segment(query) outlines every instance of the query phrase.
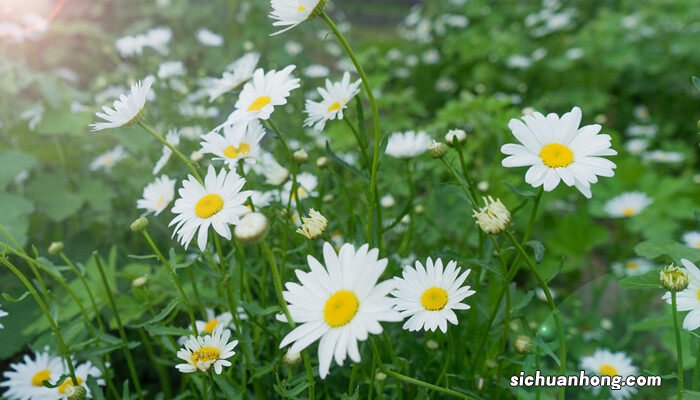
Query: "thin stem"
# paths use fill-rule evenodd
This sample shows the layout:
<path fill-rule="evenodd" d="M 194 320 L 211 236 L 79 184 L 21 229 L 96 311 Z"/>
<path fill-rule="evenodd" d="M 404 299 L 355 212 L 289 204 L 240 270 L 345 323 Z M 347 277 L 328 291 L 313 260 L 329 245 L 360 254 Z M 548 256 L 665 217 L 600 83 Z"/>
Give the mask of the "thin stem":
<path fill-rule="evenodd" d="M 117 323 L 118 330 L 122 343 L 122 347 L 129 371 L 132 380 L 139 399 L 144 400 L 139 378 L 135 368 L 132 356 L 129 348 L 126 334 L 114 297 L 98 253 L 94 251 L 93 255 L 104 286 Z"/>
<path fill-rule="evenodd" d="M 444 157 L 440 159 L 459 183 L 462 190 L 467 196 L 470 203 L 472 207 L 476 208 L 477 201 L 475 197 L 470 189 L 468 184 L 464 182 L 451 164 L 450 164 Z"/>
<path fill-rule="evenodd" d="M 7 267 L 20 279 L 39 306 L 49 323 L 50 327 L 56 338 L 59 349 L 59 351 L 64 358 L 68 367 L 70 377 L 74 386 L 79 386 L 74 367 L 66 345 L 58 327 L 55 321 L 51 315 L 46 305 L 39 295 L 34 287 L 28 279 L 6 258 L 2 257 L 0 261 Z"/>
<path fill-rule="evenodd" d="M 698 390 L 698 389 L 700 382 L 700 354 L 696 354 L 695 361 L 695 365 L 693 377 L 693 390 Z M 696 344 L 698 347 L 699 350 L 700 348 L 700 338 L 696 338 Z"/>
<path fill-rule="evenodd" d="M 371 166 L 364 143 L 357 129 L 348 118 L 342 118 L 346 123 L 352 132 L 357 141 L 362 159 L 363 163 L 366 167 L 370 169 L 371 174 Z"/>
<path fill-rule="evenodd" d="M 378 365 L 380 370 L 387 375 L 405 382 L 431 390 L 449 395 L 458 398 L 470 400 L 474 400 L 474 398 L 451 389 L 441 387 L 410 377 L 401 374 L 390 370 L 386 368 L 381 360 L 381 357 L 378 349 L 373 339 L 370 339 L 371 346 L 374 354 L 378 361 Z"/>
<path fill-rule="evenodd" d="M 62 259 L 76 275 L 78 277 L 86 291 L 94 311 L 98 326 L 102 331 L 103 325 L 100 313 L 98 307 L 91 289 L 85 277 L 73 262 L 62 252 L 59 254 Z"/>
<path fill-rule="evenodd" d="M 677 389 L 677 400 L 683 400 L 683 356 L 681 339 L 680 334 L 680 327 L 678 315 L 677 302 L 677 295 L 675 291 L 671 291 L 672 307 L 676 345 L 677 357 L 677 376 L 678 380 Z"/>
<path fill-rule="evenodd" d="M 137 123 L 141 127 L 147 132 L 153 136 L 165 146 L 172 150 L 175 155 L 189 168 L 195 178 L 201 183 L 203 183 L 203 181 L 195 166 L 191 163 L 189 159 L 180 152 L 174 145 L 170 143 L 146 124 L 142 120 Z"/>
<path fill-rule="evenodd" d="M 367 234 L 369 243 L 373 244 L 377 235 L 376 226 L 381 226 L 381 221 L 377 221 L 375 226 L 373 219 L 378 197 L 377 186 L 377 176 L 379 161 L 381 142 L 381 134 L 378 109 L 375 98 L 368 79 L 362 67 L 352 49 L 347 41 L 331 19 L 324 11 L 321 11 L 320 16 L 337 37 L 349 58 L 351 59 L 357 71 L 361 78 L 371 106 L 374 131 L 374 144 L 370 184 L 370 193 L 368 201 L 369 207 Z"/>
<path fill-rule="evenodd" d="M 199 334 L 196 325 L 196 320 L 193 308 L 182 286 L 176 273 L 168 261 L 164 256 L 150 236 L 146 228 L 142 232 L 144 237 L 155 254 L 166 268 L 182 299 L 190 320 L 193 333 L 195 336 L 199 336 Z"/>
<path fill-rule="evenodd" d="M 561 320 L 559 311 L 556 305 L 546 282 L 540 273 L 537 267 L 520 244 L 509 230 L 505 230 L 505 234 L 516 248 L 528 265 L 544 293 L 551 310 L 558 333 L 560 350 L 560 373 L 562 376 L 566 375 L 566 342 L 563 327 Z M 559 398 L 562 400 L 565 398 L 565 387 L 561 386 L 559 394 Z"/>

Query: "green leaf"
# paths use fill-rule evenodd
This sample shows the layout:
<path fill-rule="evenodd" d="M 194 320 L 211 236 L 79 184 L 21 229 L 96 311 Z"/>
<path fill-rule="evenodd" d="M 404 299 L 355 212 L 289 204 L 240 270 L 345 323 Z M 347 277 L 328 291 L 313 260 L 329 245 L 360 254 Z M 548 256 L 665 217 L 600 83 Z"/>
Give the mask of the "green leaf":
<path fill-rule="evenodd" d="M 140 328 L 148 325 L 152 325 L 165 319 L 179 304 L 182 301 L 180 297 L 174 299 L 156 315 L 152 318 L 145 322 L 131 325 L 128 325 L 132 328 Z"/>
<path fill-rule="evenodd" d="M 502 183 L 515 193 L 520 196 L 528 198 L 533 198 L 537 195 L 534 191 L 525 189 L 526 190 L 520 189 L 504 181 L 501 181 Z"/>
<path fill-rule="evenodd" d="M 192 335 L 192 331 L 188 329 L 173 327 L 162 326 L 154 325 L 145 326 L 146 331 L 150 333 L 149 334 L 157 336 L 187 336 Z"/>
<path fill-rule="evenodd" d="M 25 291 L 20 297 L 16 298 L 6 293 L 2 293 L 3 298 L 8 302 L 17 303 L 21 301 L 29 295 L 30 293 L 29 291 Z"/>
<path fill-rule="evenodd" d="M 227 380 L 226 377 L 218 374 L 212 374 L 214 382 L 218 385 L 222 392 L 226 394 L 226 398 L 234 400 L 235 399 L 240 399 L 241 397 L 238 390 L 231 385 Z"/>
<path fill-rule="evenodd" d="M 541 242 L 532 240 L 525 243 L 525 246 L 530 247 L 533 249 L 535 263 L 540 264 L 543 260 L 545 251 L 545 247 L 544 246 Z"/>
<path fill-rule="evenodd" d="M 27 197 L 33 200 L 41 211 L 45 212 L 48 217 L 56 222 L 61 222 L 78 211 L 82 207 L 83 201 L 82 197 L 71 190 L 62 176 L 55 173 L 49 173 L 39 177 L 31 182 L 27 187 L 26 191 Z"/>
<path fill-rule="evenodd" d="M 88 375 L 87 381 L 87 385 L 90 390 L 91 395 L 93 400 L 105 400 L 105 397 L 101 387 L 97 384 L 97 382 L 96 378 L 92 375 Z"/>
<path fill-rule="evenodd" d="M 326 151 L 329 157 L 337 163 L 361 179 L 366 183 L 369 182 L 369 178 L 366 173 L 363 172 L 352 166 L 346 162 L 330 149 L 330 143 L 326 140 Z"/>
<path fill-rule="evenodd" d="M 661 288 L 658 270 L 653 270 L 645 273 L 624 278 L 625 279 L 620 280 L 620 287 L 627 289 L 659 289 Z"/>
<path fill-rule="evenodd" d="M 63 134 L 72 135 L 77 135 L 84 134 L 87 130 L 89 125 L 92 120 L 92 115 L 89 113 L 74 113 L 55 110 L 45 112 L 41 122 L 37 127 L 37 131 L 42 134 L 49 135 L 59 135 Z"/>
<path fill-rule="evenodd" d="M 700 249 L 695 249 L 680 243 L 675 242 L 671 240 L 650 240 L 638 244 L 634 249 L 639 256 L 651 259 L 662 257 L 668 257 L 677 262 L 684 258 L 694 262 L 700 261 Z"/>
<path fill-rule="evenodd" d="M 16 178 L 22 171 L 29 170 L 35 166 L 39 161 L 32 155 L 27 153 L 16 151 L 0 151 L 0 189 L 4 188 Z"/>

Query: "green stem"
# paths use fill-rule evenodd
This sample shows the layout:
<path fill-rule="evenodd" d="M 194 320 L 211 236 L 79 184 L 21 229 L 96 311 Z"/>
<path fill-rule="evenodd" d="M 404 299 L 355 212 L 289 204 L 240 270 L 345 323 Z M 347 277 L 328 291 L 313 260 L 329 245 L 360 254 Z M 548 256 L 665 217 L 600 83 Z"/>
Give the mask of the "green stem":
<path fill-rule="evenodd" d="M 369 155 L 368 157 L 364 141 L 362 139 L 356 127 L 352 124 L 348 118 L 342 118 L 346 123 L 352 132 L 357 141 L 362 159 L 363 164 L 369 169 L 371 174 L 371 165 L 369 161 Z"/>
<path fill-rule="evenodd" d="M 75 372 L 74 366 L 66 345 L 57 324 L 51 315 L 46 305 L 39 295 L 34 287 L 28 279 L 5 257 L 1 257 L 0 261 L 7 267 L 20 279 L 37 303 L 46 318 L 55 337 L 59 348 L 59 351 L 65 360 L 69 370 L 69 375 L 74 386 L 78 386 L 79 384 Z"/>
<path fill-rule="evenodd" d="M 467 196 L 470 203 L 473 208 L 477 208 L 477 203 L 476 198 L 473 193 L 468 184 L 464 182 L 452 165 L 444 157 L 440 159 L 450 172 L 455 178 L 459 183 L 462 190 Z"/>
<path fill-rule="evenodd" d="M 371 346 L 375 357 L 377 357 L 379 369 L 388 376 L 398 379 L 407 383 L 426 388 L 427 389 L 462 399 L 475 400 L 475 399 L 467 395 L 451 389 L 441 387 L 410 377 L 401 374 L 390 370 L 386 368 L 381 360 L 381 357 L 378 349 L 373 339 L 370 339 Z"/>
<path fill-rule="evenodd" d="M 683 372 L 683 356 L 681 339 L 680 332 L 680 328 L 677 305 L 677 295 L 675 291 L 671 291 L 672 307 L 674 326 L 676 344 L 677 356 L 677 375 L 678 380 L 677 389 L 677 400 L 683 400 Z"/>
<path fill-rule="evenodd" d="M 191 163 L 189 159 L 180 152 L 175 146 L 170 143 L 141 120 L 137 124 L 159 141 L 165 146 L 172 150 L 175 155 L 189 168 L 195 178 L 201 183 L 203 183 L 203 181 L 195 166 Z"/>
<path fill-rule="evenodd" d="M 696 354 L 695 361 L 695 365 L 693 377 L 693 390 L 698 390 L 698 387 L 700 383 L 700 354 Z M 700 338 L 696 338 L 696 344 L 698 349 L 700 349 Z"/>
<path fill-rule="evenodd" d="M 119 333 L 122 343 L 122 347 L 132 381 L 133 381 L 134 387 L 140 400 L 144 400 L 139 378 L 135 368 L 132 356 L 129 348 L 126 334 L 114 297 L 98 253 L 94 251 L 93 256 L 95 261 L 108 297 L 111 306 L 113 310 Z"/>
<path fill-rule="evenodd" d="M 103 324 L 99 310 L 93 294 L 87 281 L 85 277 L 73 262 L 62 252 L 59 254 L 62 259 L 76 275 L 78 277 L 86 291 L 94 311 L 98 326 L 102 330 L 103 328 Z"/>
<path fill-rule="evenodd" d="M 369 206 L 368 223 L 368 241 L 374 245 L 377 234 L 376 226 L 381 226 L 381 221 L 377 221 L 375 226 L 373 219 L 378 197 L 377 186 L 377 176 L 379 161 L 381 142 L 381 134 L 378 109 L 375 98 L 368 79 L 362 67 L 352 49 L 347 41 L 331 19 L 324 11 L 321 11 L 320 16 L 333 32 L 340 42 L 346 53 L 352 61 L 357 71 L 361 78 L 371 106 L 374 131 L 374 144 L 370 184 L 370 193 L 368 201 Z"/>
<path fill-rule="evenodd" d="M 535 264 L 527 254 L 523 248 L 510 231 L 506 230 L 504 233 L 512 243 L 530 268 L 537 281 L 544 293 L 551 310 L 558 333 L 560 350 L 560 375 L 566 375 L 566 342 L 565 335 L 562 324 L 559 311 L 554 301 L 545 279 L 543 278 Z M 560 388 L 559 396 L 560 400 L 565 399 L 565 386 Z"/>
<path fill-rule="evenodd" d="M 144 237 L 155 254 L 166 268 L 182 299 L 189 317 L 194 336 L 199 336 L 198 329 L 197 331 L 195 314 L 192 306 L 182 286 L 176 273 L 168 261 L 164 256 L 150 236 L 146 228 L 142 232 Z"/>

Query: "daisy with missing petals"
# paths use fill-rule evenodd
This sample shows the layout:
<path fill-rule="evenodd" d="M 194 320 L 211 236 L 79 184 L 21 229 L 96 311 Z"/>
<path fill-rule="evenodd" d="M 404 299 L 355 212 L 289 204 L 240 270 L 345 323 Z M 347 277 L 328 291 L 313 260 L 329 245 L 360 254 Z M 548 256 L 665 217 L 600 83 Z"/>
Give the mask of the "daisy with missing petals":
<path fill-rule="evenodd" d="M 697 266 L 688 260 L 682 258 L 681 263 L 685 267 L 689 281 L 688 286 L 683 290 L 677 293 L 677 307 L 679 312 L 690 311 L 686 316 L 683 322 L 682 327 L 687 330 L 694 331 L 700 327 L 700 271 Z M 668 304 L 672 304 L 671 293 L 666 291 L 662 299 L 667 301 Z"/>
<path fill-rule="evenodd" d="M 202 186 L 191 174 L 183 183 L 178 192 L 180 196 L 175 203 L 172 212 L 177 214 L 169 226 L 175 225 L 173 236 L 177 235 L 179 241 L 186 249 L 197 232 L 197 243 L 200 250 L 204 252 L 208 238 L 208 230 L 210 226 L 221 236 L 228 240 L 232 239 L 229 225 L 236 225 L 242 215 L 250 211 L 244 204 L 252 191 L 240 191 L 246 181 L 234 172 L 228 172 L 224 170 L 217 174 L 213 166 L 210 165 Z"/>
<path fill-rule="evenodd" d="M 247 53 L 242 57 L 229 65 L 221 78 L 206 78 L 200 81 L 200 84 L 209 97 L 209 102 L 213 101 L 225 93 L 232 91 L 252 77 L 260 56 L 258 53 Z"/>
<path fill-rule="evenodd" d="M 212 366 L 216 374 L 221 374 L 223 367 L 228 367 L 232 363 L 227 360 L 235 355 L 234 349 L 238 342 L 237 340 L 229 341 L 231 335 L 231 331 L 224 328 L 224 324 L 218 324 L 211 335 L 196 337 L 192 336 L 186 341 L 183 347 L 178 351 L 177 357 L 186 362 L 175 366 L 181 373 L 190 373 L 198 371 L 207 372 Z"/>
<path fill-rule="evenodd" d="M 614 353 L 606 349 L 598 349 L 595 353 L 590 356 L 581 358 L 580 368 L 591 374 L 602 376 L 621 376 L 625 378 L 632 375 L 637 375 L 639 371 L 637 367 L 632 364 L 631 358 L 622 352 Z M 618 390 L 609 390 L 613 399 L 618 400 L 625 399 L 633 395 L 638 391 L 634 386 L 623 386 Z M 597 394 L 601 387 L 593 387 L 593 392 Z"/>
<path fill-rule="evenodd" d="M 259 121 L 255 120 L 247 124 L 240 124 L 229 126 L 225 126 L 222 133 L 214 131 L 202 136 L 203 141 L 201 143 L 203 153 L 210 153 L 217 156 L 213 159 L 222 160 L 233 170 L 239 161 L 244 161 L 250 164 L 256 163 L 256 159 L 260 152 L 260 141 L 265 135 L 265 130 Z"/>
<path fill-rule="evenodd" d="M 700 249 L 700 232 L 696 231 L 690 231 L 692 232 L 688 232 L 683 235 L 683 240 L 687 246 L 698 249 Z"/>
<path fill-rule="evenodd" d="M 389 138 L 386 150 L 386 154 L 392 157 L 403 159 L 408 159 L 413 158 L 426 152 L 428 147 L 432 141 L 425 131 L 408 131 L 403 133 L 399 132 L 393 133 Z"/>
<path fill-rule="evenodd" d="M 92 376 L 96 378 L 96 383 L 101 386 L 105 386 L 106 384 L 105 380 L 101 379 L 102 373 L 99 369 L 90 362 L 88 361 L 75 367 L 75 374 L 77 379 L 78 385 L 83 387 L 86 391 L 86 398 L 91 398 L 90 388 L 85 384 L 89 376 Z M 72 379 L 66 378 L 57 388 L 53 389 L 58 393 L 58 398 L 63 399 L 72 395 L 76 391 Z"/>
<path fill-rule="evenodd" d="M 616 151 L 611 148 L 611 136 L 599 134 L 601 126 L 596 124 L 579 127 L 582 115 L 580 108 L 576 107 L 561 117 L 551 113 L 546 116 L 536 112 L 522 117 L 522 121 L 512 118 L 508 126 L 520 144 L 506 144 L 501 147 L 501 152 L 508 156 L 501 162 L 504 167 L 529 167 L 524 180 L 534 187 L 543 186 L 545 191 L 552 191 L 562 181 L 568 186 L 575 186 L 587 199 L 592 196 L 590 185 L 598 181 L 598 176 L 613 177 L 616 164 L 602 157 L 616 155 Z"/>
<path fill-rule="evenodd" d="M 92 171 L 103 170 L 109 173 L 113 167 L 119 162 L 127 157 L 127 153 L 123 146 L 119 145 L 113 149 L 106 152 L 100 155 L 93 160 L 90 165 L 90 170 Z"/>
<path fill-rule="evenodd" d="M 165 175 L 162 175 L 153 182 L 149 184 L 144 188 L 142 198 L 137 201 L 137 208 L 145 210 L 146 214 L 153 213 L 157 216 L 171 203 L 174 198 L 176 180 L 172 179 Z"/>
<path fill-rule="evenodd" d="M 285 32 L 295 27 L 303 22 L 312 18 L 320 12 L 324 6 L 325 0 L 271 0 L 272 11 L 269 15 L 274 21 L 272 26 L 281 26 L 286 28 L 272 34 L 275 35 Z"/>
<path fill-rule="evenodd" d="M 604 207 L 604 211 L 611 217 L 615 218 L 630 217 L 638 214 L 650 205 L 654 201 L 644 193 L 640 192 L 626 192 L 608 201 Z"/>
<path fill-rule="evenodd" d="M 93 132 L 134 124 L 141 118 L 144 106 L 151 87 L 154 82 L 152 76 L 147 78 L 132 85 L 129 93 L 125 95 L 123 93 L 113 104 L 113 108 L 109 108 L 105 106 L 101 107 L 104 112 L 98 112 L 94 114 L 107 122 L 97 122 L 90 125 Z"/>
<path fill-rule="evenodd" d="M 392 309 L 393 302 L 388 294 L 394 287 L 393 279 L 376 283 L 387 266 L 387 259 L 378 259 L 378 249 L 372 249 L 366 244 L 357 249 L 349 244 L 344 244 L 337 255 L 331 243 L 325 243 L 323 249 L 325 266 L 311 256 L 307 256 L 310 272 L 295 271 L 301 284 L 287 283 L 284 298 L 289 304 L 289 311 L 293 320 L 300 325 L 290 332 L 281 342 L 280 349 L 291 344 L 290 352 L 299 353 L 314 342 L 320 339 L 318 351 L 319 363 L 319 374 L 322 379 L 328 375 L 332 358 L 341 367 L 347 356 L 356 363 L 361 361 L 357 342 L 366 340 L 369 334 L 380 334 L 383 330 L 380 322 L 394 322 L 402 320 L 400 314 Z M 278 320 L 286 321 L 286 317 L 279 315 Z"/>
<path fill-rule="evenodd" d="M 223 126 L 249 122 L 256 119 L 266 120 L 270 118 L 275 106 L 283 105 L 287 103 L 287 98 L 295 88 L 300 87 L 300 80 L 290 75 L 297 66 L 291 65 L 280 71 L 272 70 L 265 73 L 262 68 L 255 71 L 251 82 L 246 83 L 235 105 L 235 109 L 233 113 L 229 115 L 228 120 L 217 129 L 219 129 Z"/>
<path fill-rule="evenodd" d="M 457 267 L 457 261 L 450 261 L 444 269 L 442 260 L 428 258 L 425 266 L 419 261 L 415 261 L 415 268 L 408 266 L 404 268 L 401 278 L 395 276 L 396 288 L 391 294 L 396 298 L 394 308 L 401 313 L 402 318 L 411 317 L 403 324 L 403 329 L 411 331 L 425 330 L 435 331 L 438 327 L 443 333 L 447 332 L 448 321 L 454 325 L 458 325 L 458 319 L 453 310 L 466 310 L 471 307 L 461 302 L 465 299 L 475 293 L 469 286 L 462 286 L 471 271 L 470 268 L 460 275 L 461 269 Z"/>
<path fill-rule="evenodd" d="M 47 380 L 54 383 L 65 373 L 63 363 L 61 358 L 50 355 L 47 348 L 43 353 L 35 353 L 33 359 L 29 355 L 25 355 L 22 362 L 14 363 L 10 364 L 10 370 L 5 372 L 3 382 L 0 382 L 0 386 L 7 389 L 3 394 L 4 398 L 11 400 L 46 399 L 57 399 L 55 389 L 48 388 L 43 386 L 43 382 Z"/>
<path fill-rule="evenodd" d="M 214 310 L 210 308 L 205 308 L 206 316 L 206 321 L 197 320 L 196 322 L 197 331 L 201 334 L 213 334 L 214 330 L 221 324 L 224 328 L 233 328 L 232 324 L 233 317 L 230 312 L 226 312 L 217 315 Z M 239 320 L 247 320 L 247 315 L 242 307 L 238 307 L 238 316 Z"/>
<path fill-rule="evenodd" d="M 343 120 L 343 112 L 350 100 L 359 93 L 359 87 L 361 80 L 350 83 L 350 74 L 346 71 L 341 82 L 332 82 L 326 79 L 325 88 L 317 89 L 322 98 L 320 102 L 310 100 L 306 100 L 305 112 L 309 115 L 305 121 L 304 126 L 312 126 L 318 131 L 322 131 L 327 121 L 336 119 Z"/>
<path fill-rule="evenodd" d="M 633 258 L 624 263 L 614 263 L 612 266 L 613 271 L 617 274 L 621 276 L 630 276 L 642 274 L 647 272 L 653 269 L 654 265 L 650 262 L 645 259 L 641 258 Z"/>

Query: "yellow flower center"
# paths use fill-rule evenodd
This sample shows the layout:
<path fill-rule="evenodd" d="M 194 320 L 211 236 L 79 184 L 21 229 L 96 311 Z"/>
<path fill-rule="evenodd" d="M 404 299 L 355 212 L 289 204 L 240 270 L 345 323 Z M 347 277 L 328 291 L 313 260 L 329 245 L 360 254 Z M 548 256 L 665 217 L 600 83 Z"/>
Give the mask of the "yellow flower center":
<path fill-rule="evenodd" d="M 694 247 L 700 249 L 700 241 L 696 241 L 698 242 L 695 242 Z"/>
<path fill-rule="evenodd" d="M 635 214 L 636 214 L 636 212 L 634 208 L 628 207 L 629 208 L 625 208 L 622 213 L 625 216 L 631 216 Z"/>
<path fill-rule="evenodd" d="M 437 311 L 443 309 L 447 303 L 448 299 L 448 293 L 444 289 L 437 287 L 431 287 L 425 291 L 421 297 L 421 303 L 425 309 L 432 311 Z"/>
<path fill-rule="evenodd" d="M 267 96 L 262 96 L 258 98 L 248 107 L 247 111 L 258 111 L 271 102 L 271 98 Z"/>
<path fill-rule="evenodd" d="M 49 370 L 42 370 L 38 372 L 32 377 L 32 378 L 31 382 L 33 386 L 42 387 L 44 381 L 49 380 L 51 375 L 51 371 Z"/>
<path fill-rule="evenodd" d="M 617 369 L 612 366 L 608 364 L 605 364 L 600 367 L 599 373 L 602 375 L 612 376 L 616 376 L 619 375 Z"/>
<path fill-rule="evenodd" d="M 632 270 L 637 270 L 639 267 L 639 263 L 635 262 L 628 262 L 627 267 L 627 269 Z"/>
<path fill-rule="evenodd" d="M 546 166 L 553 168 L 565 167 L 571 164 L 574 159 L 574 155 L 571 149 L 564 145 L 556 143 L 550 143 L 543 147 L 540 152 L 540 156 Z"/>
<path fill-rule="evenodd" d="M 298 6 L 297 12 L 302 12 L 306 10 L 306 7 L 302 6 L 304 5 L 299 5 L 299 8 Z"/>
<path fill-rule="evenodd" d="M 231 145 L 225 149 L 224 154 L 226 157 L 234 159 L 240 156 L 248 154 L 250 151 L 250 146 L 246 143 L 240 143 L 238 147 Z"/>
<path fill-rule="evenodd" d="M 326 302 L 324 308 L 324 319 L 330 326 L 335 328 L 343 326 L 350 322 L 356 314 L 359 308 L 359 301 L 353 292 L 346 290 L 341 290 L 334 293 Z"/>
<path fill-rule="evenodd" d="M 328 113 L 335 111 L 337 111 L 341 109 L 341 106 L 339 102 L 334 102 L 327 110 Z"/>
<path fill-rule="evenodd" d="M 61 394 L 65 394 L 66 390 L 69 388 L 74 386 L 72 380 L 69 376 L 58 388 L 58 392 Z M 83 379 L 79 377 L 76 377 L 79 386 L 83 383 Z"/>
<path fill-rule="evenodd" d="M 200 199 L 195 206 L 195 211 L 196 215 L 202 218 L 209 218 L 217 213 L 223 209 L 224 202 L 221 196 L 217 194 L 207 194 Z"/>
<path fill-rule="evenodd" d="M 201 363 L 209 362 L 218 360 L 220 353 L 220 349 L 210 346 L 205 346 L 197 350 L 192 353 L 190 357 L 190 361 L 197 366 Z"/>
<path fill-rule="evenodd" d="M 203 329 L 204 332 L 211 334 L 219 323 L 219 321 L 215 319 L 213 319 L 208 321 Z"/>
<path fill-rule="evenodd" d="M 699 288 L 696 294 L 697 299 L 700 300 L 700 290 Z"/>

